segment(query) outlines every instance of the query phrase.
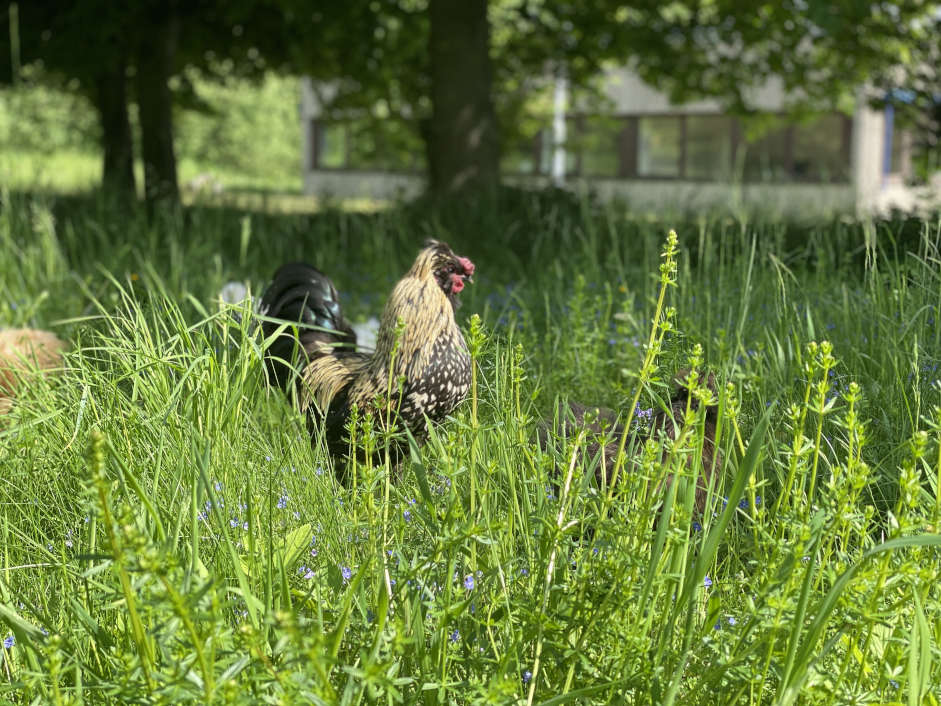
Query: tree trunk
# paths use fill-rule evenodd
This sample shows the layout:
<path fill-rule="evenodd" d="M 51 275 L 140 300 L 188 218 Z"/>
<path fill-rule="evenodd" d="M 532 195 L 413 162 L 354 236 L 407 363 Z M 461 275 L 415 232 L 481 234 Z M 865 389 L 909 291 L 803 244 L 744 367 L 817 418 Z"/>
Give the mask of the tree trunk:
<path fill-rule="evenodd" d="M 444 193 L 464 188 L 495 185 L 499 179 L 499 135 L 492 98 L 492 70 L 490 58 L 490 36 L 487 12 L 488 0 L 430 0 L 430 31 L 429 54 L 431 66 L 431 93 L 433 114 L 428 136 L 428 150 L 430 185 L 433 192 Z"/>
<path fill-rule="evenodd" d="M 159 3 L 150 17 L 150 25 L 139 39 L 137 59 L 136 91 L 140 117 L 142 158 L 144 166 L 145 196 L 149 206 L 158 201 L 179 203 L 179 190 L 173 142 L 172 96 L 168 81 L 173 73 L 174 56 L 176 47 L 176 19 L 168 2 Z"/>
<path fill-rule="evenodd" d="M 103 170 L 102 185 L 105 193 L 118 195 L 121 199 L 132 198 L 135 194 L 135 181 L 133 169 L 133 144 L 128 113 L 125 68 L 126 64 L 123 57 L 96 78 L 94 88 L 95 93 L 94 98 L 99 117 L 103 155 Z"/>

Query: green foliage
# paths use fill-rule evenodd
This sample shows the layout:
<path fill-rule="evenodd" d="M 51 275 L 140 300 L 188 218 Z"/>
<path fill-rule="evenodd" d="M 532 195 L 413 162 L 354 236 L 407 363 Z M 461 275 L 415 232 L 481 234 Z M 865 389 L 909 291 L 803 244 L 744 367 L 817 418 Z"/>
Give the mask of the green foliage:
<path fill-rule="evenodd" d="M 28 71 L 23 82 L 14 87 L 0 87 L 0 151 L 5 153 L 11 150 L 37 154 L 46 158 L 61 150 L 75 150 L 93 153 L 98 149 L 98 128 L 93 108 L 84 96 L 75 92 L 74 87 L 49 85 L 38 78 L 42 72 Z"/>
<path fill-rule="evenodd" d="M 230 74 L 224 77 L 221 67 L 215 80 L 207 80 L 194 73 L 190 78 L 191 89 L 204 100 L 198 109 L 178 109 L 175 145 L 183 187 L 202 182 L 198 177 L 207 175 L 225 189 L 271 189 L 299 192 L 301 185 L 301 133 L 298 116 L 299 92 L 297 77 L 267 74 L 259 82 Z M 0 182 L 11 188 L 29 188 L 39 183 L 58 191 L 90 191 L 98 186 L 101 178 L 100 133 L 93 105 L 73 87 L 52 87 L 38 81 L 12 88 L 0 88 Z M 131 118 L 136 123 L 136 109 Z"/>
<path fill-rule="evenodd" d="M 195 208 L 148 223 L 142 213 L 114 214 L 105 203 L 3 195 L 0 213 L 0 321 L 53 328 L 73 344 L 61 376 L 33 381 L 0 426 L 3 570 L 0 579 L 4 697 L 15 703 L 181 702 L 416 703 L 936 703 L 941 615 L 941 392 L 937 385 L 938 223 L 919 223 L 910 241 L 900 224 L 817 224 L 793 247 L 785 223 L 712 220 L 682 224 L 663 245 L 666 228 L 550 193 L 493 201 L 365 215 L 335 212 L 295 217 Z M 226 279 L 245 279 L 256 292 L 281 260 L 306 256 L 332 275 L 353 318 L 376 311 L 424 236 L 442 235 L 477 263 L 476 282 L 463 293 L 462 317 L 475 363 L 472 398 L 400 469 L 359 465 L 351 488 L 341 488 L 288 401 L 264 388 L 261 342 L 248 304 L 224 305 L 215 294 Z M 693 515 L 693 473 L 703 445 L 703 417 L 691 412 L 675 441 L 653 441 L 622 467 L 617 487 L 597 489 L 585 432 L 538 447 L 534 429 L 559 397 L 611 405 L 629 415 L 666 398 L 666 381 L 679 366 L 716 372 L 724 473 L 702 517 Z M 365 416 L 356 425 L 359 440 L 383 443 Z M 659 492 L 668 473 L 678 480 Z"/>
<path fill-rule="evenodd" d="M 259 83 L 231 76 L 224 81 L 212 82 L 192 77 L 193 89 L 209 107 L 209 111 L 182 111 L 177 122 L 176 147 L 181 158 L 202 166 L 205 171 L 222 173 L 226 187 L 263 187 L 271 189 L 299 189 L 301 177 L 301 131 L 299 117 L 299 83 L 296 77 L 267 73 Z"/>

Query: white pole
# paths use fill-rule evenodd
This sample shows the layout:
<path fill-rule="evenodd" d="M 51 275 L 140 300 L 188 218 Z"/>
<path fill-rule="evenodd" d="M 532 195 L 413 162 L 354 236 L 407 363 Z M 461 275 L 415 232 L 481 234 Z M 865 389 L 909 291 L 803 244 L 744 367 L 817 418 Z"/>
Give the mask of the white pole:
<path fill-rule="evenodd" d="M 551 175 L 552 183 L 556 186 L 563 186 L 565 182 L 566 160 L 566 151 L 565 147 L 566 137 L 566 106 L 568 98 L 568 84 L 564 69 L 560 68 L 557 73 L 554 86 L 553 107 L 552 136 L 553 150 L 552 154 Z"/>

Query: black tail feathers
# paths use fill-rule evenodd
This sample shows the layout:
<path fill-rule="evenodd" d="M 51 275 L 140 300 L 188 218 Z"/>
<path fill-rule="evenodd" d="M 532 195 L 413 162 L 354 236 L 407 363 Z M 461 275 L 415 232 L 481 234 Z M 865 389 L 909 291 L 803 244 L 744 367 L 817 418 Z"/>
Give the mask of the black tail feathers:
<path fill-rule="evenodd" d="M 342 315 L 337 291 L 328 277 L 312 266 L 304 263 L 289 263 L 279 268 L 264 295 L 259 311 L 262 316 L 281 321 L 262 321 L 262 330 L 266 339 L 273 334 L 284 321 L 297 324 L 297 336 L 294 327 L 288 327 L 271 343 L 266 355 L 266 366 L 272 379 L 282 388 L 287 386 L 295 371 L 311 359 L 320 343 L 337 343 L 355 345 L 356 335 L 349 323 Z"/>

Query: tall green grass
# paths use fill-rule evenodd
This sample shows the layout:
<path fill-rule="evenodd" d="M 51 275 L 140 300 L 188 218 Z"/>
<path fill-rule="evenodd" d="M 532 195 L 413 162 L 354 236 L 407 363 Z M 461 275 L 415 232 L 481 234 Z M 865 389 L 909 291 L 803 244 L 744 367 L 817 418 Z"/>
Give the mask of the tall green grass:
<path fill-rule="evenodd" d="M 639 222 L 616 210 L 551 195 L 514 196 L 480 204 L 405 207 L 384 213 L 281 216 L 197 208 L 147 221 L 141 213 L 116 213 L 104 202 L 61 201 L 4 194 L 0 219 L 0 323 L 51 327 L 73 344 L 60 377 L 34 380 L 0 427 L 1 619 L 7 628 L 2 656 L 4 698 L 16 703 L 186 702 L 191 703 L 937 703 L 941 636 L 941 389 L 938 385 L 939 223 L 827 223 L 795 235 L 786 224 L 707 217 L 671 224 Z M 472 398 L 399 468 L 359 466 L 353 489 L 342 488 L 284 396 L 263 386 L 262 345 L 248 304 L 224 305 L 216 294 L 227 279 L 245 279 L 256 293 L 281 260 L 308 258 L 333 276 L 354 318 L 378 312 L 386 294 L 428 235 L 443 237 L 476 262 L 479 274 L 459 310 L 477 367 Z M 705 516 L 694 516 L 691 472 L 702 449 L 703 419 L 691 413 L 677 441 L 627 447 L 640 460 L 621 466 L 617 486 L 596 488 L 584 432 L 539 448 L 534 431 L 561 398 L 614 406 L 626 415 L 664 403 L 673 371 L 685 366 L 716 372 L 724 469 Z M 379 431 L 362 419 L 358 438 L 380 445 Z M 664 496 L 655 490 L 669 472 L 680 478 Z M 669 225 L 677 225 L 678 243 L 664 246 Z"/>

